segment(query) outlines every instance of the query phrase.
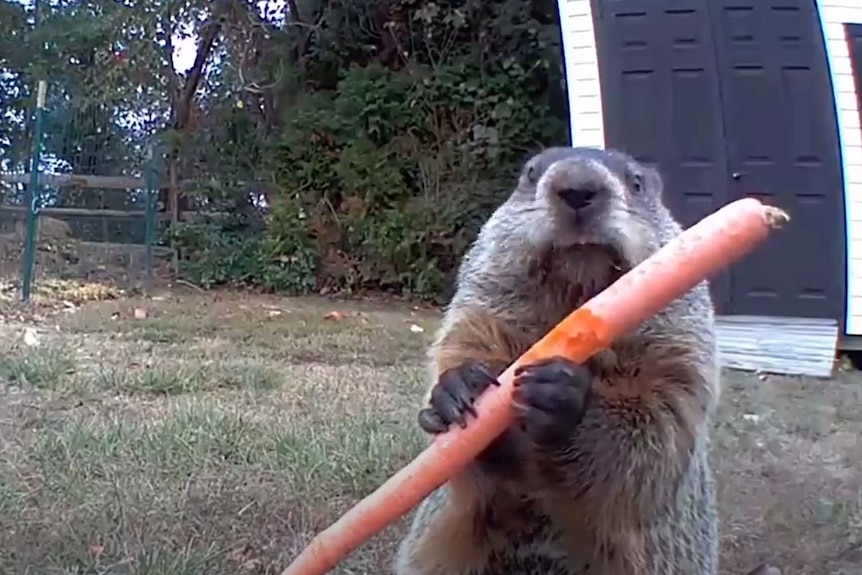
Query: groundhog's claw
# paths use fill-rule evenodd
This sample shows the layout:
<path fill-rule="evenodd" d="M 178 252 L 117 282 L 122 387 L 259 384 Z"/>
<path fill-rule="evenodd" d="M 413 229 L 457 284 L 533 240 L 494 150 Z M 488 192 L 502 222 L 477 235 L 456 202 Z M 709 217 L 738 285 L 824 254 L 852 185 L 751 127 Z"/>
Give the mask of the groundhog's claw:
<path fill-rule="evenodd" d="M 448 370 L 441 374 L 431 393 L 430 406 L 419 411 L 418 418 L 419 425 L 425 432 L 433 434 L 443 433 L 454 423 L 466 428 L 466 413 L 476 416 L 473 403 L 488 386 L 500 384 L 481 362 L 468 362 L 459 367 Z"/>
<path fill-rule="evenodd" d="M 514 400 L 521 426 L 536 444 L 546 445 L 568 440 L 571 432 L 580 422 L 583 416 L 589 396 L 593 376 L 588 368 L 561 357 L 555 357 L 526 366 L 519 367 L 515 372 L 515 381 Z"/>
<path fill-rule="evenodd" d="M 782 575 L 781 570 L 774 566 L 766 563 L 759 566 L 752 571 L 747 574 L 749 575 Z"/>

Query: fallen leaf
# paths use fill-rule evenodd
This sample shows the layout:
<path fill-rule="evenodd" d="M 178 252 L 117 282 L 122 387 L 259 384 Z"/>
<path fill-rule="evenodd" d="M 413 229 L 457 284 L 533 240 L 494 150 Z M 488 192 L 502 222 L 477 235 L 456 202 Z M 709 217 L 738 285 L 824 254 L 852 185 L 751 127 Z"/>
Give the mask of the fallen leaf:
<path fill-rule="evenodd" d="M 240 565 L 240 570 L 247 572 L 263 572 L 263 562 L 259 559 L 252 559 Z"/>
<path fill-rule="evenodd" d="M 268 312 L 268 316 L 271 317 L 276 317 L 280 315 L 282 315 L 283 312 L 278 310 L 271 310 Z"/>
<path fill-rule="evenodd" d="M 344 319 L 344 314 L 340 312 L 336 311 L 332 311 L 328 313 L 324 316 L 325 321 L 326 320 L 330 320 L 339 321 L 343 319 Z"/>
<path fill-rule="evenodd" d="M 38 346 L 40 342 L 38 338 L 37 333 L 34 328 L 30 327 L 26 327 L 24 334 L 24 341 L 26 345 L 31 346 Z"/>
<path fill-rule="evenodd" d="M 112 320 L 116 320 L 120 318 L 120 313 L 118 312 L 113 312 L 110 317 L 111 317 Z"/>
<path fill-rule="evenodd" d="M 134 311 L 134 318 L 137 319 L 146 319 L 148 316 L 147 310 L 144 308 L 135 308 Z"/>
<path fill-rule="evenodd" d="M 88 549 L 90 556 L 94 558 L 98 558 L 104 551 L 104 547 L 100 545 L 90 545 Z"/>
<path fill-rule="evenodd" d="M 415 324 L 411 324 L 410 328 L 411 332 L 416 333 L 420 333 L 424 332 L 424 328 Z"/>

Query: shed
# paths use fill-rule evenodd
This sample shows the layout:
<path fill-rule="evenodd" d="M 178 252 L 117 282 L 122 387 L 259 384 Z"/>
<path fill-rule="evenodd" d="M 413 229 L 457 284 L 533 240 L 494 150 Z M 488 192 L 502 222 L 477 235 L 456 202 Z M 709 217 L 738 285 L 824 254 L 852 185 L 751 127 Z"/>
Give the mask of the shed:
<path fill-rule="evenodd" d="M 777 204 L 791 212 L 793 224 L 767 240 L 765 245 L 712 281 L 713 296 L 719 315 L 832 320 L 837 323 L 843 347 L 852 348 L 862 344 L 862 94 L 862 0 L 559 0 L 568 89 L 572 145 L 619 147 L 644 162 L 658 165 L 666 181 L 666 203 L 686 227 L 727 202 L 749 195 Z"/>

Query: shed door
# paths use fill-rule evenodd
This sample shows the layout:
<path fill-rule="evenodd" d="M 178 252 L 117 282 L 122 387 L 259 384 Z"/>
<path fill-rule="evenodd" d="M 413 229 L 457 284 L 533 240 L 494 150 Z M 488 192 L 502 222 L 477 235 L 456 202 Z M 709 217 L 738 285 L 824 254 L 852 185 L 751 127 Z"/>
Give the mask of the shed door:
<path fill-rule="evenodd" d="M 715 72 L 716 64 L 710 24 L 703 0 L 652 1 L 632 0 L 593 0 L 593 5 L 607 145 L 627 152 L 642 162 L 658 164 L 665 183 L 665 203 L 683 226 L 688 227 L 728 202 L 727 163 L 723 133 L 720 91 Z M 724 272 L 711 280 L 711 292 L 717 309 L 727 314 L 730 296 L 730 276 Z"/>
<path fill-rule="evenodd" d="M 813 0 L 709 0 L 721 84 L 729 171 L 729 196 L 734 199 L 752 195 L 789 211 L 793 222 L 767 240 L 763 245 L 734 266 L 731 276 L 731 296 L 733 313 L 741 314 L 844 318 L 844 239 L 843 192 L 838 156 L 837 128 L 823 39 Z"/>
<path fill-rule="evenodd" d="M 844 318 L 844 233 L 843 202 L 836 123 L 824 48 L 813 0 L 592 0 L 600 69 L 607 145 L 628 151 L 641 160 L 659 162 L 666 179 L 666 203 L 685 227 L 728 202 L 748 195 L 779 204 L 791 213 L 792 223 L 766 241 L 757 250 L 712 280 L 712 293 L 719 313 Z"/>

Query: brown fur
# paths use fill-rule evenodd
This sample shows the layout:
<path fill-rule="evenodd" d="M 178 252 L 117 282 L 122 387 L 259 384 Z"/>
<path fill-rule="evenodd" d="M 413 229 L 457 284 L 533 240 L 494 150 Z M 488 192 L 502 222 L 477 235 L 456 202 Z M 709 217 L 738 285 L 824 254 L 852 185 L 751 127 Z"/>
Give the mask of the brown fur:
<path fill-rule="evenodd" d="M 482 572 L 493 560 L 493 556 L 507 553 L 510 542 L 510 534 L 504 529 L 486 529 L 489 523 L 496 526 L 523 525 L 530 519 L 535 520 L 528 507 L 518 502 L 514 494 L 499 490 L 495 492 L 482 487 L 475 481 L 476 477 L 466 473 L 451 480 L 449 485 L 451 496 L 427 526 L 427 535 L 420 540 L 413 552 L 413 562 L 423 565 L 423 573 L 444 575 L 473 571 Z"/>
<path fill-rule="evenodd" d="M 618 461 L 619 470 L 628 472 L 605 478 L 606 482 L 595 482 L 586 472 L 568 494 L 553 492 L 547 499 L 547 508 L 553 520 L 582 544 L 588 538 L 590 544 L 616 550 L 615 562 L 628 564 L 637 571 L 643 546 L 630 519 L 649 512 L 633 513 L 633 507 L 652 507 L 656 502 L 640 502 L 638 492 L 645 483 L 665 480 L 655 476 L 655 468 L 676 467 L 684 461 L 692 448 L 697 429 L 703 422 L 709 398 L 704 395 L 711 385 L 699 374 L 689 348 L 672 337 L 648 340 L 636 336 L 616 341 L 609 349 L 597 354 L 587 362 L 598 377 L 593 386 L 594 401 L 601 402 L 605 413 L 620 421 L 610 421 L 612 427 L 626 422 L 634 427 L 649 426 L 660 430 L 664 437 L 663 445 L 672 448 L 638 461 Z M 501 513 L 500 505 L 513 506 L 508 497 L 499 495 L 500 484 L 482 481 L 469 469 L 451 481 L 447 513 L 437 517 L 439 536 L 428 533 L 427 544 L 435 556 L 445 557 L 447 563 L 461 566 L 482 564 L 494 543 L 472 538 L 465 526 L 476 524 L 475 520 L 467 521 L 465 516 L 487 514 L 492 503 L 494 513 Z M 434 360 L 440 373 L 471 360 L 483 360 L 495 376 L 499 375 L 534 343 L 502 321 L 484 312 L 478 311 L 462 318 L 444 335 L 435 349 Z M 528 482 L 540 488 L 543 484 L 557 485 L 562 479 L 555 475 L 556 462 L 538 458 L 530 462 Z M 613 444 L 604 446 L 597 437 L 595 453 L 605 458 L 624 458 L 628 453 L 613 453 Z M 508 460 L 507 476 L 523 481 L 524 460 Z M 493 444 L 488 450 L 504 450 L 506 442 L 516 441 L 510 432 Z M 655 456 L 663 457 L 667 462 L 656 467 Z"/>
<path fill-rule="evenodd" d="M 498 375 L 528 348 L 531 343 L 523 341 L 523 337 L 516 333 L 508 324 L 486 312 L 478 310 L 473 313 L 460 319 L 441 339 L 435 347 L 433 353 L 433 360 L 439 373 L 457 367 L 471 360 L 482 360 L 494 374 Z M 432 389 L 437 382 L 432 382 L 428 389 Z"/>

